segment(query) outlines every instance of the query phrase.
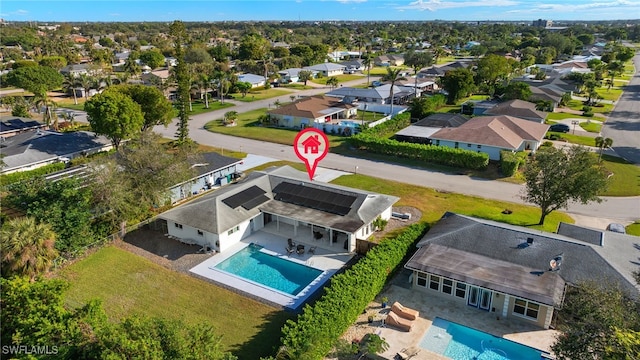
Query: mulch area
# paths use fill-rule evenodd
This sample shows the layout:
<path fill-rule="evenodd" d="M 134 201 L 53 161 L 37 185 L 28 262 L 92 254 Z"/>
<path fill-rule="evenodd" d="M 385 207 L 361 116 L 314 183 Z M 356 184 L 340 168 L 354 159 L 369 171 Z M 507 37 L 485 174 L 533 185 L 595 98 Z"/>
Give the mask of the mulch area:
<path fill-rule="evenodd" d="M 201 252 L 201 246 L 197 245 L 188 245 L 165 237 L 162 231 L 150 229 L 144 226 L 143 228 L 127 233 L 123 241 L 116 242 L 116 245 L 128 251 L 141 256 L 157 264 L 170 269 L 186 273 L 195 266 L 212 256 Z"/>

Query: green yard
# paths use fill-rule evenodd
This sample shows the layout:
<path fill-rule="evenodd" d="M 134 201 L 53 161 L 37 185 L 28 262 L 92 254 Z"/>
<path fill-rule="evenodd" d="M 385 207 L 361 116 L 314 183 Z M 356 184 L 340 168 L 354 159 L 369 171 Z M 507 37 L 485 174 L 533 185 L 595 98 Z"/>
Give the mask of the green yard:
<path fill-rule="evenodd" d="M 360 75 L 346 74 L 341 74 L 343 75 L 331 76 L 337 78 L 339 83 L 355 80 L 362 79 L 364 78 Z M 332 77 L 328 77 L 324 76 L 326 77 L 312 79 L 311 81 L 317 84 L 319 84 L 326 85 L 328 80 Z"/>
<path fill-rule="evenodd" d="M 112 246 L 108 246 L 67 267 L 60 273 L 60 277 L 67 279 L 72 284 L 66 295 L 66 303 L 71 306 L 79 306 L 91 299 L 101 299 L 108 315 L 113 321 L 135 314 L 141 314 L 179 320 L 189 324 L 204 322 L 213 325 L 219 334 L 223 335 L 222 341 L 226 347 L 241 359 L 251 360 L 271 354 L 272 347 L 279 343 L 280 329 L 283 324 L 291 315 L 208 283 L 194 277 L 167 269 L 122 249 Z"/>
<path fill-rule="evenodd" d="M 612 174 L 609 180 L 609 185 L 607 190 L 601 195 L 606 196 L 636 196 L 640 195 L 640 167 L 630 163 L 621 158 L 607 155 L 602 155 L 603 166 Z"/>
<path fill-rule="evenodd" d="M 304 90 L 311 89 L 314 87 L 307 85 L 302 84 L 304 83 L 290 83 L 286 84 L 281 84 L 280 87 L 283 88 L 293 89 L 300 90 Z"/>
<path fill-rule="evenodd" d="M 266 90 L 251 90 L 245 97 L 241 94 L 232 94 L 234 100 L 245 102 L 249 102 L 277 97 L 293 93 L 290 91 L 277 88 L 271 88 Z"/>
<path fill-rule="evenodd" d="M 613 104 L 605 104 L 601 103 L 602 106 L 592 106 L 592 110 L 594 113 L 598 113 L 607 114 L 611 112 L 613 108 Z M 578 111 L 582 111 L 584 105 L 582 101 L 580 100 L 574 100 L 576 99 L 569 101 L 568 106 L 571 109 Z"/>

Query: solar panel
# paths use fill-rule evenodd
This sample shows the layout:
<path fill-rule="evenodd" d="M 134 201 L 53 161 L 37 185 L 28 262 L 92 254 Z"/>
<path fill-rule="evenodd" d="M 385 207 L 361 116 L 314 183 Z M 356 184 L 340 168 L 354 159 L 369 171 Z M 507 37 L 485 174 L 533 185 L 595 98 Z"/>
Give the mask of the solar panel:
<path fill-rule="evenodd" d="M 262 194 L 257 197 L 250 200 L 242 204 L 241 206 L 247 210 L 250 210 L 263 203 L 269 200 L 269 199 L 266 195 Z"/>
<path fill-rule="evenodd" d="M 250 201 L 260 196 L 261 195 L 265 194 L 265 191 L 258 187 L 254 185 L 246 189 L 227 198 L 222 200 L 223 203 L 234 209 L 241 205 Z"/>
<path fill-rule="evenodd" d="M 327 190 L 319 189 L 307 186 L 283 182 L 275 187 L 273 191 L 276 194 L 275 199 L 281 201 L 303 206 L 335 214 L 342 215 L 348 214 L 357 197 L 352 195 L 343 194 Z"/>

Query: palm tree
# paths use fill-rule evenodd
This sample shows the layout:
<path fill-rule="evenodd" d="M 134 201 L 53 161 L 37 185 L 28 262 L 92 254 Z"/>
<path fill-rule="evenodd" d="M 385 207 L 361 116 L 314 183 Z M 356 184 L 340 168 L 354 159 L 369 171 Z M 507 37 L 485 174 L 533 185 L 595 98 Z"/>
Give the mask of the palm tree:
<path fill-rule="evenodd" d="M 79 85 L 76 76 L 70 73 L 67 73 L 64 78 L 63 83 L 62 85 L 64 90 L 68 92 L 70 91 L 73 93 L 74 103 L 76 105 L 78 104 L 77 100 L 76 89 Z"/>
<path fill-rule="evenodd" d="M 333 89 L 337 87 L 339 83 L 338 78 L 334 76 L 327 79 L 327 80 L 326 84 L 330 86 L 330 89 Z"/>
<path fill-rule="evenodd" d="M 51 125 L 56 131 L 58 128 L 58 120 L 57 115 L 54 111 L 57 105 L 56 103 L 49 98 L 46 92 L 42 94 L 34 96 L 34 104 L 37 109 L 44 107 L 43 117 L 43 121 L 47 126 Z"/>
<path fill-rule="evenodd" d="M 129 73 L 132 77 L 136 77 L 137 75 L 141 73 L 142 70 L 139 64 L 138 64 L 131 56 L 127 58 L 123 67 L 125 72 Z"/>
<path fill-rule="evenodd" d="M 234 125 L 235 123 L 238 118 L 238 112 L 236 111 L 229 111 L 224 114 L 224 118 L 223 123 L 226 125 Z"/>
<path fill-rule="evenodd" d="M 390 95 L 391 99 L 390 116 L 393 117 L 394 94 L 394 86 L 397 80 L 405 80 L 407 79 L 400 74 L 404 71 L 400 68 L 395 68 L 387 67 L 387 73 L 382 78 L 383 81 L 390 81 Z"/>
<path fill-rule="evenodd" d="M 90 75 L 86 74 L 80 74 L 78 78 L 77 77 L 78 85 L 83 88 L 85 100 L 87 100 L 89 91 L 93 85 L 94 84 L 94 80 L 93 79 Z"/>
<path fill-rule="evenodd" d="M 372 60 L 371 56 L 368 53 L 362 60 L 363 65 L 367 70 L 367 88 L 370 84 L 370 75 Z"/>
<path fill-rule="evenodd" d="M 1 263 L 2 271 L 3 276 L 10 275 L 21 275 L 28 276 L 32 281 L 39 275 L 49 270 L 58 253 L 54 246 L 56 234 L 48 223 L 38 223 L 33 217 L 26 217 L 10 220 L 5 224 L 0 232 Z"/>
<path fill-rule="evenodd" d="M 599 161 L 601 161 L 601 159 L 604 148 L 608 148 L 612 146 L 613 142 L 614 141 L 610 138 L 605 138 L 600 136 L 595 138 L 595 143 L 597 148 L 598 146 L 599 150 Z"/>

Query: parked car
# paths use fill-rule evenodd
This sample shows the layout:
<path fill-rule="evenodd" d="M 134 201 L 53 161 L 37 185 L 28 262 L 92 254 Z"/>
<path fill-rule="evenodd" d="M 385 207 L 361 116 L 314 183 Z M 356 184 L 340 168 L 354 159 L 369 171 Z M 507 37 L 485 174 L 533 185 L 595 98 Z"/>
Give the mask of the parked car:
<path fill-rule="evenodd" d="M 561 132 L 566 133 L 570 131 L 570 127 L 568 125 L 561 123 L 557 123 L 550 126 L 549 131 L 557 132 Z"/>
<path fill-rule="evenodd" d="M 606 230 L 623 234 L 626 234 L 626 230 L 624 226 L 624 225 L 617 223 L 611 223 L 607 226 Z"/>

